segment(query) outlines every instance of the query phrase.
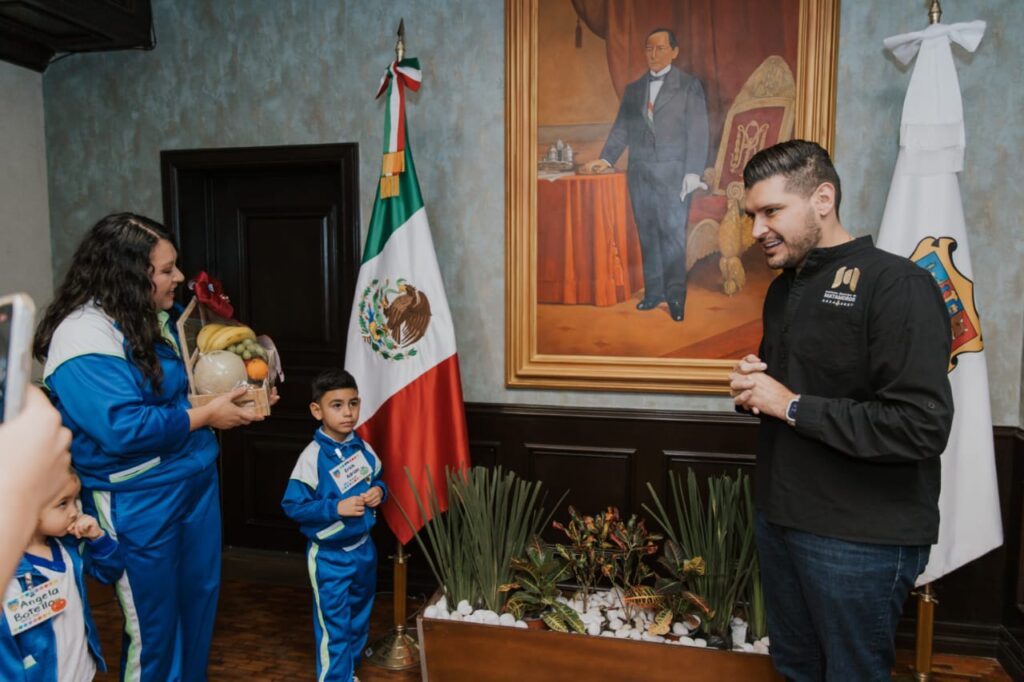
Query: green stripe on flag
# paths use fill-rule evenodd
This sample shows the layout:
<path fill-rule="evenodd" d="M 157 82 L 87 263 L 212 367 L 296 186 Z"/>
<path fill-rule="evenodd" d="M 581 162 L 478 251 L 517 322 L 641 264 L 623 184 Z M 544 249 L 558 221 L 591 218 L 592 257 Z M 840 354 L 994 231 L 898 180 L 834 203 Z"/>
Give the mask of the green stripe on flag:
<path fill-rule="evenodd" d="M 361 263 L 365 263 L 377 256 L 383 249 L 392 234 L 408 221 L 412 215 L 424 205 L 419 185 L 408 137 L 408 124 L 405 136 L 405 171 L 399 174 L 399 196 L 381 200 L 380 195 L 380 186 L 378 182 L 367 239 Z"/>

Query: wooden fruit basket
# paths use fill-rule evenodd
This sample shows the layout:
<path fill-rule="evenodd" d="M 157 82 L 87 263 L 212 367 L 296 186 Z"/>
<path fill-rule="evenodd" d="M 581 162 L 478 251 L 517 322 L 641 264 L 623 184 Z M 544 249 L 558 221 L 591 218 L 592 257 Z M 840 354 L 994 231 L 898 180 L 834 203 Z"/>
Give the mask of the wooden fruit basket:
<path fill-rule="evenodd" d="M 197 333 L 205 324 L 222 320 L 214 315 L 201 303 L 194 296 L 184 310 L 176 325 L 182 354 L 184 359 L 189 386 L 189 401 L 195 407 L 200 407 L 224 394 L 197 394 L 193 369 L 200 355 L 196 342 Z M 234 403 L 241 405 L 251 405 L 255 412 L 262 416 L 269 416 L 271 412 L 270 406 L 271 376 L 268 372 L 268 377 L 259 384 L 251 384 L 245 394 Z"/>

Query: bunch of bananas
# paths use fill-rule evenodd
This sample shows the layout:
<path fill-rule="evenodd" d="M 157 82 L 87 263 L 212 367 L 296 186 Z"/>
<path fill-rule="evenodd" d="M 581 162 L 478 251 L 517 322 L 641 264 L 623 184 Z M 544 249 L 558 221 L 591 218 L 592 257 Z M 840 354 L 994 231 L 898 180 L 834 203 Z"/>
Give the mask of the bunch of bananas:
<path fill-rule="evenodd" d="M 250 327 L 243 325 L 228 325 L 217 323 L 211 323 L 202 327 L 197 335 L 196 342 L 198 348 L 201 353 L 207 353 L 219 350 L 232 350 L 232 347 L 250 340 L 255 346 L 256 335 Z"/>

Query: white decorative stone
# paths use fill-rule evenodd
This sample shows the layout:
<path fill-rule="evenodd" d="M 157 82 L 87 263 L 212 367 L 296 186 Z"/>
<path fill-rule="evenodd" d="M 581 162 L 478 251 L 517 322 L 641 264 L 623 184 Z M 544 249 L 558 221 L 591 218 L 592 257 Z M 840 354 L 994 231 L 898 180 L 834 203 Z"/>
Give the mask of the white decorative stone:
<path fill-rule="evenodd" d="M 698 638 L 694 640 L 694 645 L 699 648 L 706 648 L 707 646 L 707 641 L 702 638 Z"/>
<path fill-rule="evenodd" d="M 741 647 L 741 649 L 745 652 L 749 652 L 747 653 L 753 652 L 753 645 L 749 643 L 744 642 Z"/>
<path fill-rule="evenodd" d="M 630 639 L 639 641 L 642 637 L 642 633 L 636 630 L 632 630 L 629 635 Z"/>
<path fill-rule="evenodd" d="M 681 636 L 678 642 L 682 645 L 689 646 L 695 646 L 695 640 L 687 636 Z"/>
<path fill-rule="evenodd" d="M 615 631 L 621 629 L 624 625 L 622 621 L 617 618 L 613 618 L 609 620 L 608 626 L 610 630 Z"/>
<path fill-rule="evenodd" d="M 587 626 L 587 633 L 592 636 L 596 636 L 600 635 L 601 631 L 601 627 L 599 623 L 592 623 Z"/>
<path fill-rule="evenodd" d="M 500 624 L 507 626 L 515 625 L 517 619 L 510 613 L 504 613 L 500 615 L 499 620 Z"/>
<path fill-rule="evenodd" d="M 463 600 L 458 603 L 457 608 L 457 612 L 464 616 L 471 614 L 474 610 L 467 600 Z"/>
<path fill-rule="evenodd" d="M 599 634 L 603 637 L 609 637 L 613 638 L 617 635 L 614 631 L 608 630 L 604 630 Z"/>
<path fill-rule="evenodd" d="M 738 646 L 746 642 L 748 626 L 746 622 L 735 617 L 732 622 L 731 629 L 732 640 L 734 644 Z"/>
<path fill-rule="evenodd" d="M 526 622 L 522 620 L 517 620 L 514 624 L 515 629 L 516 628 L 523 629 L 528 629 L 528 626 Z"/>
<path fill-rule="evenodd" d="M 769 636 L 765 636 L 758 640 L 758 642 L 762 644 L 766 647 L 770 647 L 770 645 Z"/>
<path fill-rule="evenodd" d="M 450 620 L 455 621 L 464 621 L 464 615 L 458 611 L 450 613 Z"/>
<path fill-rule="evenodd" d="M 683 623 L 679 622 L 675 622 L 672 626 L 672 633 L 679 636 L 687 635 L 689 631 L 687 627 Z"/>
<path fill-rule="evenodd" d="M 769 647 L 763 644 L 760 640 L 752 645 L 752 649 L 753 653 L 766 655 L 769 654 Z"/>
<path fill-rule="evenodd" d="M 436 602 L 435 606 L 440 610 L 449 611 L 446 598 L 447 597 L 443 596 Z"/>
<path fill-rule="evenodd" d="M 629 634 L 629 631 L 623 628 L 615 631 L 615 638 L 628 638 Z"/>
<path fill-rule="evenodd" d="M 665 641 L 665 638 L 663 636 L 650 634 L 651 633 L 644 632 L 641 637 L 644 641 L 652 642 L 656 642 L 660 643 Z"/>
<path fill-rule="evenodd" d="M 431 605 L 426 607 L 424 611 L 424 617 L 428 618 L 437 619 L 438 610 L 435 605 Z"/>

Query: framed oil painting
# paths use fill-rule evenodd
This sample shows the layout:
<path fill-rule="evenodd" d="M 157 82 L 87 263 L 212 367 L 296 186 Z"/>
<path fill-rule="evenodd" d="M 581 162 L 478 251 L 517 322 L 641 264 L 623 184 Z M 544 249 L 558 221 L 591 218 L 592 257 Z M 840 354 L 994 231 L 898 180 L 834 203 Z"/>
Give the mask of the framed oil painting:
<path fill-rule="evenodd" d="M 832 148 L 839 0 L 506 0 L 506 381 L 509 386 L 661 392 L 726 393 L 728 373 L 737 358 L 758 349 L 763 296 L 774 275 L 751 237 L 749 220 L 742 211 L 742 169 L 753 153 L 780 141 L 801 136 Z"/>

